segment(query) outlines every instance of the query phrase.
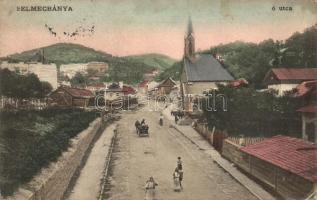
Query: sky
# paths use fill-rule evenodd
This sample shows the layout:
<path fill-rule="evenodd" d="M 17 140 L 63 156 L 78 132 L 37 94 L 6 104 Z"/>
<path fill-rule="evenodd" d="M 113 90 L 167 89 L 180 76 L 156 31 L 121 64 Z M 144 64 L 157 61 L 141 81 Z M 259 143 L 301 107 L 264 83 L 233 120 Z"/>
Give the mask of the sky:
<path fill-rule="evenodd" d="M 132 55 L 150 53 L 161 53 L 177 59 L 182 58 L 184 46 L 184 37 L 189 16 L 192 20 L 194 29 L 196 49 L 207 49 L 218 44 L 237 41 L 258 42 L 271 38 L 278 40 L 286 39 L 295 32 L 301 32 L 317 23 L 317 0 L 0 0 L 0 57 L 61 42 L 77 43 L 118 56 Z M 52 6 L 69 6 L 73 11 L 16 11 L 22 6 Z M 291 7 L 293 11 L 279 11 L 279 6 Z M 72 37 L 68 36 L 75 31 L 79 30 L 78 35 Z M 88 29 L 93 31 L 89 33 Z M 55 32 L 56 36 L 51 33 Z"/>

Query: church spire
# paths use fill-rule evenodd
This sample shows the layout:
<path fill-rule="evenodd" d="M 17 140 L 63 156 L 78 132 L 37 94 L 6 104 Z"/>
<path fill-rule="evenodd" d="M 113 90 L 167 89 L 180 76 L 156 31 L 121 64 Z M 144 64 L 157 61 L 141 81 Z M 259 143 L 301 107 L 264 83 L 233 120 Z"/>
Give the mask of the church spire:
<path fill-rule="evenodd" d="M 188 22 L 187 32 L 187 36 L 188 36 L 192 34 L 193 34 L 193 27 L 191 17 L 189 17 Z"/>
<path fill-rule="evenodd" d="M 187 29 L 187 35 L 186 33 L 184 44 L 185 42 L 184 51 L 184 57 L 190 60 L 194 59 L 195 55 L 195 40 L 193 32 L 193 27 L 191 17 L 189 17 Z"/>

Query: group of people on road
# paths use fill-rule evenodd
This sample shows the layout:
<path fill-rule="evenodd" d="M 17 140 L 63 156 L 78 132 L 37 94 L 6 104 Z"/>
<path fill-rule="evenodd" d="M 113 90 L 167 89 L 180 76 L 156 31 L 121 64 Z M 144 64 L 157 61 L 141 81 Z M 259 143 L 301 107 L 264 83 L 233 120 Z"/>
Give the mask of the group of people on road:
<path fill-rule="evenodd" d="M 177 166 L 174 171 L 173 174 L 174 191 L 180 192 L 183 188 L 182 184 L 183 176 L 183 167 L 181 157 L 178 157 L 177 162 Z M 148 200 L 154 200 L 155 198 L 155 187 L 159 185 L 158 184 L 154 179 L 152 176 L 146 181 L 145 188 L 145 199 Z"/>
<path fill-rule="evenodd" d="M 171 111 L 171 115 L 174 116 L 175 122 L 177 124 L 179 119 L 182 119 L 184 117 L 184 113 L 181 111 Z"/>
<path fill-rule="evenodd" d="M 142 119 L 140 123 L 138 119 L 135 123 L 136 132 L 137 130 L 137 133 L 139 128 L 148 129 L 148 125 L 145 123 L 145 119 Z"/>

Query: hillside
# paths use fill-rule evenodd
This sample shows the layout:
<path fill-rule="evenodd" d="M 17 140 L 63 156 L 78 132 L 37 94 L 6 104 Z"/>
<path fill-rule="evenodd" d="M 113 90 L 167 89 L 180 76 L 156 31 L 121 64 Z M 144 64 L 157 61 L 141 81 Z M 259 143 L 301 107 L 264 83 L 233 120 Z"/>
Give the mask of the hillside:
<path fill-rule="evenodd" d="M 141 62 L 147 65 L 151 66 L 155 68 L 159 68 L 159 69 L 163 70 L 172 66 L 176 61 L 176 60 L 165 55 L 160 54 L 156 54 L 152 53 L 154 54 L 146 54 L 140 55 L 128 56 L 124 57 L 125 59 L 136 62 Z"/>
<path fill-rule="evenodd" d="M 156 77 L 157 82 L 158 81 L 162 81 L 168 78 L 169 77 L 173 78 L 172 79 L 177 81 L 180 80 L 180 77 L 182 69 L 182 61 L 178 61 L 174 63 L 171 67 L 167 68 L 159 74 L 160 75 Z"/>
<path fill-rule="evenodd" d="M 13 61 L 28 61 L 33 59 L 42 49 L 44 52 L 44 57 L 50 62 L 63 64 L 74 63 L 83 63 L 93 61 L 103 61 L 107 62 L 111 60 L 112 56 L 109 54 L 86 47 L 82 45 L 69 43 L 59 43 L 48 46 L 27 51 L 9 56 L 9 59 Z"/>
<path fill-rule="evenodd" d="M 86 47 L 82 45 L 70 43 L 59 43 L 48 46 L 31 50 L 16 54 L 11 55 L 6 58 L 2 58 L 13 62 L 21 62 L 38 60 L 40 56 L 40 52 L 44 52 L 44 56 L 46 60 L 51 63 L 55 63 L 58 65 L 62 64 L 77 63 L 85 63 L 95 61 L 105 62 L 109 63 L 110 68 L 109 71 L 109 76 L 105 77 L 104 81 L 123 81 L 129 83 L 136 83 L 142 81 L 144 73 L 149 72 L 154 69 L 159 69 L 163 70 L 169 68 L 174 64 L 175 60 L 164 55 L 158 54 L 151 54 L 139 55 L 123 57 L 114 57 L 107 53 L 95 50 L 91 48 Z"/>

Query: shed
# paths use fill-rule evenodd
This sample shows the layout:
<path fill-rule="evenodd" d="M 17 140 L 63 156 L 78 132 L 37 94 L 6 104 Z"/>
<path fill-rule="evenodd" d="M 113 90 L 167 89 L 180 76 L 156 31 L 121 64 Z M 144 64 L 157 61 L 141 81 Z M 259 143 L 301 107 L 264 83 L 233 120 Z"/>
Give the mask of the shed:
<path fill-rule="evenodd" d="M 247 161 L 249 166 L 248 172 L 260 180 L 271 186 L 279 193 L 286 198 L 302 199 L 312 193 L 317 182 L 317 148 L 316 144 L 301 139 L 278 135 L 271 138 L 266 139 L 260 142 L 245 147 L 239 148 L 245 155 L 245 161 Z"/>

